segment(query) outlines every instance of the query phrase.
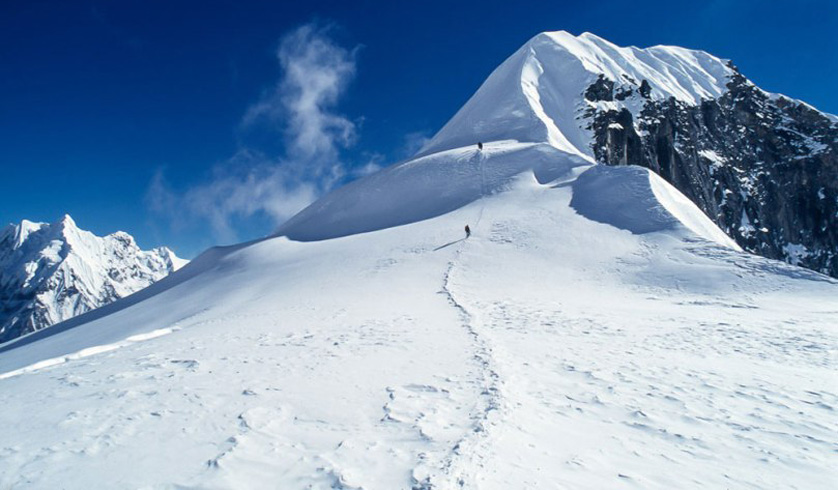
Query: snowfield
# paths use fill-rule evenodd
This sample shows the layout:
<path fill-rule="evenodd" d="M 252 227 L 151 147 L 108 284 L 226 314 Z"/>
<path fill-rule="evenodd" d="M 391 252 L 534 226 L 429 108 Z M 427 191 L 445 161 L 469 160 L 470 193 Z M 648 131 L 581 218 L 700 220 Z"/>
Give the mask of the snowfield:
<path fill-rule="evenodd" d="M 575 95 L 537 75 L 538 65 L 525 49 L 506 62 L 493 77 L 417 157 L 334 191 L 290 220 L 272 238 L 209 251 L 153 286 L 108 306 L 0 346 L 0 488 L 286 489 L 773 488 L 835 488 L 838 483 L 838 281 L 814 272 L 741 252 L 697 207 L 664 181 L 644 168 L 593 166 L 583 130 L 567 130 L 576 109 L 564 107 Z M 613 58 L 636 70 L 663 70 L 652 82 L 689 98 L 715 94 L 713 83 L 685 81 L 703 69 L 713 81 L 724 77 L 720 62 L 680 48 L 621 49 Z M 577 45 L 555 32 L 557 61 L 572 52 L 586 60 L 570 84 L 590 79 L 589 65 L 611 51 L 600 38 L 580 36 Z M 504 111 L 482 114 L 493 90 L 508 94 Z M 523 84 L 506 92 L 499 80 Z M 538 36 L 524 48 L 552 39 Z"/>
<path fill-rule="evenodd" d="M 5 488 L 406 488 L 601 488 L 605 487 L 828 488 L 835 484 L 838 424 L 835 368 L 838 283 L 824 276 L 742 253 L 688 220 L 711 226 L 691 203 L 649 196 L 650 172 L 636 168 L 578 167 L 571 161 L 551 182 L 541 182 L 527 170 L 501 188 L 458 209 L 424 221 L 327 240 L 300 242 L 278 237 L 243 246 L 212 251 L 156 285 L 157 293 L 109 314 L 0 353 L 2 427 L 0 487 Z M 583 196 L 617 174 L 621 184 L 610 197 Z M 654 230 L 634 230 L 622 216 L 655 224 Z M 492 144 L 481 154 L 473 155 L 492 161 Z M 470 224 L 474 235 L 465 241 L 463 225 Z"/>

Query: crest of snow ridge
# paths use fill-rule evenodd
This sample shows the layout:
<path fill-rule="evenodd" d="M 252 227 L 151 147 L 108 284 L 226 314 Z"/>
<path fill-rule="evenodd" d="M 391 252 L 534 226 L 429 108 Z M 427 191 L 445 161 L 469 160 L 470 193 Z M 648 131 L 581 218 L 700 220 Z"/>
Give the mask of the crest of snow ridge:
<path fill-rule="evenodd" d="M 724 94 L 729 77 L 735 72 L 727 62 L 705 52 L 669 46 L 657 46 L 644 49 L 633 47 L 619 47 L 590 33 L 574 36 L 564 31 L 538 34 L 501 64 L 464 106 L 432 139 L 421 151 L 420 155 L 469 145 L 475 142 L 512 139 L 524 142 L 544 142 L 564 151 L 582 156 L 592 162 L 591 135 L 577 120 L 591 105 L 604 109 L 626 106 L 634 112 L 640 109 L 646 99 L 661 100 L 672 98 L 693 105 Z M 621 100 L 588 101 L 582 94 L 601 77 L 618 86 L 625 97 Z"/>
<path fill-rule="evenodd" d="M 594 106 L 628 106 L 639 110 L 646 101 L 673 97 L 692 103 L 723 94 L 728 76 L 734 72 L 725 62 L 706 53 L 673 47 L 621 48 L 590 34 L 575 37 L 563 31 L 537 35 L 500 65 L 474 95 L 414 158 L 338 189 L 308 207 L 283 225 L 276 233 L 297 240 L 316 240 L 349 235 L 408 223 L 444 214 L 505 186 L 513 177 L 530 169 L 541 182 L 563 175 L 573 168 L 594 163 L 592 131 L 579 122 Z M 620 87 L 620 100 L 592 100 L 583 95 L 599 79 Z M 474 153 L 477 141 L 485 142 L 484 152 Z"/>

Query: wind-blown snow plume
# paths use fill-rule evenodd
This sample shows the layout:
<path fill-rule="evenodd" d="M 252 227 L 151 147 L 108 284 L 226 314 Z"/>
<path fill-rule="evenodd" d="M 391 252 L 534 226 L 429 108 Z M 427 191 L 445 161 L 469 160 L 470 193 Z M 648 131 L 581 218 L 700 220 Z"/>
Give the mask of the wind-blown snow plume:
<path fill-rule="evenodd" d="M 229 159 L 215 167 L 211 181 L 190 188 L 180 193 L 170 189 L 161 170 L 153 179 L 147 195 L 153 211 L 170 215 L 174 222 L 205 220 L 209 222 L 218 238 L 225 240 L 237 239 L 233 222 L 236 218 L 247 218 L 260 214 L 267 215 L 275 224 L 279 224 L 334 186 L 347 172 L 347 165 L 341 160 L 341 150 L 352 145 L 356 135 L 356 126 L 353 121 L 335 112 L 335 108 L 356 71 L 355 52 L 336 44 L 330 37 L 330 28 L 311 23 L 302 26 L 285 36 L 279 44 L 277 55 L 282 71 L 282 78 L 244 113 L 240 127 L 245 133 L 259 131 L 284 138 L 284 152 L 279 155 L 268 154 L 246 145 Z"/>

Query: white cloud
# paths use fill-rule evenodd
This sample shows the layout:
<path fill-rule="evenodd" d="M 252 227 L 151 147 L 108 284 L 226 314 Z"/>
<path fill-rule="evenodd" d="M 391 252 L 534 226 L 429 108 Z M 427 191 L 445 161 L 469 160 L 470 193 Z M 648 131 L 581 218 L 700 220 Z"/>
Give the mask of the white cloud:
<path fill-rule="evenodd" d="M 314 24 L 307 24 L 284 37 L 276 54 L 283 72 L 283 78 L 272 91 L 264 95 L 260 101 L 248 109 L 242 123 L 245 128 L 262 123 L 285 124 L 288 156 L 298 162 L 319 163 L 322 168 L 314 168 L 316 174 L 329 170 L 329 163 L 337 160 L 340 148 L 353 144 L 356 134 L 355 124 L 345 117 L 334 113 L 333 109 L 356 70 L 355 53 L 337 45 L 328 37 L 328 29 L 321 28 Z"/>
<path fill-rule="evenodd" d="M 217 237 L 226 241 L 238 239 L 233 222 L 260 214 L 268 215 L 276 226 L 290 217 L 333 186 L 347 174 L 347 166 L 341 159 L 341 150 L 352 145 L 356 137 L 356 124 L 334 110 L 356 70 L 355 51 L 337 45 L 329 36 L 329 29 L 313 24 L 307 24 L 286 35 L 279 44 L 277 56 L 282 72 L 282 79 L 245 112 L 241 124 L 242 131 L 266 131 L 283 137 L 284 151 L 282 155 L 270 156 L 248 147 L 242 148 L 230 159 L 215 167 L 211 180 L 178 193 L 172 190 L 160 171 L 153 180 L 147 194 L 152 210 L 169 215 L 174 225 L 196 219 L 208 221 Z"/>

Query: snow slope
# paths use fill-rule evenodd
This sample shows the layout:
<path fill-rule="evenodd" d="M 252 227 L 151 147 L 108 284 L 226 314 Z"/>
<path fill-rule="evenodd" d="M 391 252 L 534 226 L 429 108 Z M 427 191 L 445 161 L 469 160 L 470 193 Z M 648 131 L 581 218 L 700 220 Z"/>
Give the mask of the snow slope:
<path fill-rule="evenodd" d="M 326 239 L 401 225 L 442 215 L 505 188 L 514 177 L 527 170 L 532 170 L 539 181 L 548 182 L 568 173 L 574 168 L 589 165 L 587 161 L 575 155 L 570 155 L 545 144 L 519 143 L 512 141 L 496 141 L 485 145 L 485 152 L 479 152 L 476 147 L 458 148 L 414 159 L 385 169 L 362 180 L 351 183 L 322 198 L 289 220 L 278 230 L 277 235 L 305 241 Z"/>
<path fill-rule="evenodd" d="M 483 149 L 461 148 L 412 161 L 328 196 L 284 227 L 283 236 L 209 252 L 147 290 L 36 339 L 0 347 L 0 488 L 185 488 L 667 488 L 678 487 L 745 488 L 829 488 L 836 480 L 838 386 L 834 383 L 838 282 L 822 275 L 739 252 L 691 203 L 645 169 L 585 166 L 578 155 L 542 145 L 492 143 Z M 468 241 L 462 236 L 465 223 L 474 231 Z"/>

